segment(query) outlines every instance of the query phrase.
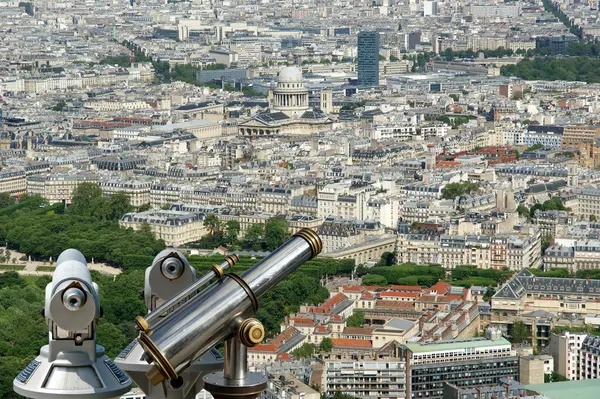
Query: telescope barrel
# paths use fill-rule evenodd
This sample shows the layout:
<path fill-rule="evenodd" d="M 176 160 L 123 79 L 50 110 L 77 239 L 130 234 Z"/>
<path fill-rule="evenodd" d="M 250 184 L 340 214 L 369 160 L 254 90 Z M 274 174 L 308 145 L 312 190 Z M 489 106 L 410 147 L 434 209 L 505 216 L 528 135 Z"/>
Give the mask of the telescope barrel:
<path fill-rule="evenodd" d="M 284 244 L 244 273 L 241 277 L 234 274 L 226 274 L 224 279 L 190 300 L 185 309 L 170 315 L 149 334 L 143 331 L 138 339 L 155 367 L 146 374 L 154 386 L 166 379 L 176 379 L 179 373 L 186 367 L 192 357 L 202 355 L 220 341 L 231 336 L 237 329 L 238 335 L 250 330 L 238 327 L 244 320 L 254 315 L 258 308 L 258 298 L 304 263 L 319 254 L 322 249 L 322 242 L 316 233 L 308 229 L 303 229 L 297 233 Z"/>
<path fill-rule="evenodd" d="M 239 260 L 238 255 L 232 255 L 227 257 L 226 257 L 224 261 L 218 265 L 214 265 L 211 271 L 205 274 L 192 284 L 165 302 L 159 307 L 145 316 L 145 317 L 136 319 L 136 323 L 139 328 L 143 330 L 156 328 L 161 323 L 160 316 L 164 315 L 182 301 L 187 299 L 186 303 L 182 305 L 182 308 L 188 306 L 192 298 L 186 299 L 199 294 L 199 290 L 214 277 L 219 278 L 223 276 L 224 271 L 236 264 Z"/>

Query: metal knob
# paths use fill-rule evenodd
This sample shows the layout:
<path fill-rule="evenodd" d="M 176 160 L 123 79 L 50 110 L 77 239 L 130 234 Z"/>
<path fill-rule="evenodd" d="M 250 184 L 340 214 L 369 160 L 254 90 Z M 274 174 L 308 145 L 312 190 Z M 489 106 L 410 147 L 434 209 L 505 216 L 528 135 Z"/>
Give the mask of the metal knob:
<path fill-rule="evenodd" d="M 79 288 L 71 287 L 66 290 L 63 294 L 62 299 L 64 306 L 69 310 L 73 311 L 77 311 L 85 305 L 86 297 L 83 291 Z"/>
<path fill-rule="evenodd" d="M 261 343 L 265 336 L 265 332 L 264 327 L 261 322 L 254 318 L 250 318 L 245 320 L 240 324 L 237 335 L 239 341 L 243 344 L 248 347 L 253 347 Z"/>
<path fill-rule="evenodd" d="M 161 268 L 161 272 L 166 278 L 170 280 L 174 280 L 178 278 L 182 275 L 184 271 L 184 267 L 183 263 L 179 258 L 175 257 L 169 257 L 162 262 Z"/>

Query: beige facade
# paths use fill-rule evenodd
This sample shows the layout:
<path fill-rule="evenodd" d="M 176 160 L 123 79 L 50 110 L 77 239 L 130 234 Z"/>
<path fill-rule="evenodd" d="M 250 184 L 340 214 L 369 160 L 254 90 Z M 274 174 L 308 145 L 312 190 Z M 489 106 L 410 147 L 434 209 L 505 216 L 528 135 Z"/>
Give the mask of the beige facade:
<path fill-rule="evenodd" d="M 113 181 L 102 181 L 98 184 L 102 190 L 104 195 L 110 195 L 118 193 L 125 193 L 128 197 L 132 206 L 137 207 L 147 204 L 150 204 L 150 192 L 151 184 L 148 182 L 135 182 Z"/>
<path fill-rule="evenodd" d="M 164 240 L 166 245 L 170 247 L 176 247 L 199 240 L 208 233 L 207 229 L 204 227 L 202 218 L 196 214 L 187 212 L 171 211 L 162 210 L 158 211 L 153 211 L 125 214 L 121 219 L 119 223 L 121 227 L 135 230 L 139 230 L 144 226 L 148 226 L 154 234 L 156 238 Z"/>
<path fill-rule="evenodd" d="M 83 183 L 98 183 L 99 178 L 95 175 L 81 173 L 77 174 L 58 174 L 32 175 L 27 177 L 27 193 L 31 195 L 40 195 L 51 204 L 62 202 L 66 204 L 70 204 L 72 199 L 73 193 L 76 187 Z"/>
<path fill-rule="evenodd" d="M 353 259 L 358 264 L 363 264 L 369 261 L 375 261 L 379 260 L 384 252 L 393 252 L 396 244 L 396 236 L 392 235 L 383 235 L 364 242 L 351 247 L 330 252 L 322 255 L 322 257 L 337 259 Z"/>
<path fill-rule="evenodd" d="M 18 194 L 22 194 L 26 192 L 27 188 L 27 181 L 25 171 L 17 171 L 6 170 L 4 171 L 0 171 L 0 193 Z"/>

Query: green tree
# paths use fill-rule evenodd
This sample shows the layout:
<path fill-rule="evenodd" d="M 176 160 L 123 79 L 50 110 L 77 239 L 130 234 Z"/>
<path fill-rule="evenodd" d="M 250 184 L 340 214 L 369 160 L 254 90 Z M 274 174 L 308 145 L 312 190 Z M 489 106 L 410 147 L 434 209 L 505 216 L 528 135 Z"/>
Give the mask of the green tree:
<path fill-rule="evenodd" d="M 311 343 L 304 343 L 302 346 L 292 351 L 291 353 L 295 358 L 300 359 L 311 358 L 312 356 L 316 351 L 316 345 Z"/>
<path fill-rule="evenodd" d="M 387 286 L 388 284 L 386 277 L 380 275 L 372 274 L 366 274 L 368 275 L 364 276 L 362 281 L 364 285 L 373 286 Z"/>
<path fill-rule="evenodd" d="M 107 212 L 109 220 L 118 220 L 125 214 L 132 211 L 133 209 L 130 204 L 130 200 L 128 195 L 123 192 L 119 192 L 109 196 L 104 199 L 109 211 Z"/>
<path fill-rule="evenodd" d="M 361 327 L 365 324 L 365 320 L 364 313 L 362 312 L 355 312 L 347 319 L 347 323 L 346 323 L 348 327 Z"/>
<path fill-rule="evenodd" d="M 541 253 L 544 254 L 546 250 L 546 249 L 550 247 L 552 243 L 552 235 L 548 233 L 547 234 L 543 234 L 541 237 Z"/>
<path fill-rule="evenodd" d="M 553 373 L 544 375 L 544 382 L 547 383 L 556 382 L 569 381 L 569 379 L 555 371 L 551 371 Z"/>
<path fill-rule="evenodd" d="M 596 215 L 592 215 L 594 214 L 590 215 L 589 220 L 591 222 L 597 222 L 597 218 Z"/>
<path fill-rule="evenodd" d="M 102 191 L 97 184 L 85 182 L 78 185 L 73 192 L 72 200 L 69 209 L 71 213 L 82 216 L 91 216 L 100 208 L 104 207 L 102 195 Z"/>
<path fill-rule="evenodd" d="M 221 229 L 222 225 L 222 223 L 220 219 L 217 214 L 211 214 L 213 213 L 206 215 L 203 222 L 203 226 L 208 230 L 210 235 L 213 235 Z"/>
<path fill-rule="evenodd" d="M 0 208 L 4 208 L 15 204 L 15 200 L 10 197 L 10 194 L 6 193 L 0 193 Z"/>
<path fill-rule="evenodd" d="M 324 338 L 321 343 L 319 347 L 320 351 L 325 352 L 331 352 L 331 351 L 333 348 L 333 344 L 331 338 Z"/>
<path fill-rule="evenodd" d="M 542 206 L 543 210 L 547 211 L 550 210 L 554 210 L 565 211 L 566 209 L 561 199 L 557 197 L 551 199 L 544 202 Z"/>
<path fill-rule="evenodd" d="M 225 241 L 228 243 L 233 244 L 237 242 L 239 233 L 241 229 L 241 227 L 239 221 L 235 220 L 231 220 L 226 223 L 226 230 Z"/>
<path fill-rule="evenodd" d="M 484 294 L 483 299 L 485 302 L 490 301 L 493 296 L 494 294 L 495 296 L 496 290 L 492 287 L 488 287 L 485 294 Z"/>
<path fill-rule="evenodd" d="M 53 111 L 62 112 L 66 106 L 67 105 L 64 101 L 60 101 L 54 106 L 52 108 Z"/>
<path fill-rule="evenodd" d="M 386 252 L 382 253 L 381 257 L 377 265 L 380 266 L 390 266 L 394 264 L 395 260 L 395 254 L 392 252 Z"/>
<path fill-rule="evenodd" d="M 513 343 L 531 342 L 531 335 L 529 329 L 522 321 L 518 320 L 513 323 L 510 335 L 512 344 Z"/>
<path fill-rule="evenodd" d="M 332 397 L 332 399 L 355 399 L 355 397 L 354 396 L 343 393 L 340 391 L 335 391 L 335 392 Z"/>
<path fill-rule="evenodd" d="M 263 224 L 252 224 L 245 233 L 244 238 L 243 247 L 250 249 L 257 250 L 261 250 L 264 237 L 265 229 Z"/>
<path fill-rule="evenodd" d="M 519 205 L 517 208 L 517 212 L 519 215 L 520 216 L 529 219 L 530 217 L 530 209 L 523 205 Z"/>
<path fill-rule="evenodd" d="M 458 197 L 462 195 L 468 194 L 479 191 L 478 185 L 472 182 L 468 182 L 451 183 L 447 184 L 442 190 L 442 199 L 451 199 L 453 200 Z"/>
<path fill-rule="evenodd" d="M 286 219 L 276 218 L 272 218 L 266 222 L 264 230 L 264 236 L 267 250 L 272 251 L 276 249 L 289 239 L 290 236 L 289 231 L 289 223 Z"/>

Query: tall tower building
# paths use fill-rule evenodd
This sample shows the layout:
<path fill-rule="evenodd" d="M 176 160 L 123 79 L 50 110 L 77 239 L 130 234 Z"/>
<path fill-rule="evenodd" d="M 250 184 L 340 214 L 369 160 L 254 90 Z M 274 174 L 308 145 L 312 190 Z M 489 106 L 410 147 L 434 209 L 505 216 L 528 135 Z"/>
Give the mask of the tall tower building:
<path fill-rule="evenodd" d="M 361 31 L 358 35 L 358 84 L 366 86 L 377 86 L 379 83 L 379 48 L 380 44 L 379 39 L 379 33 L 375 31 Z"/>
<path fill-rule="evenodd" d="M 330 89 L 323 89 L 320 94 L 320 108 L 325 114 L 329 114 L 333 112 L 333 107 L 332 90 Z"/>
<path fill-rule="evenodd" d="M 568 185 L 572 187 L 577 187 L 578 185 L 578 166 L 576 161 L 570 161 L 567 166 L 568 170 Z"/>

